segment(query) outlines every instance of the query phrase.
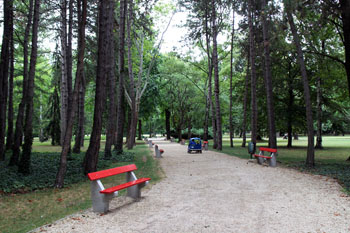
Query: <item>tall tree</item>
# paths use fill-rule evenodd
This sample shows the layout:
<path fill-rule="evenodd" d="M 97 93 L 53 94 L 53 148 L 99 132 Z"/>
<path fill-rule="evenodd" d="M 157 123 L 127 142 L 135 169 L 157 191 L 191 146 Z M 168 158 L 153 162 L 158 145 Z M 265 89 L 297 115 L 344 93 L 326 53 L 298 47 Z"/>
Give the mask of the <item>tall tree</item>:
<path fill-rule="evenodd" d="M 78 37 L 78 60 L 74 90 L 72 96 L 72 108 L 69 114 L 67 128 L 64 138 L 64 142 L 62 146 L 60 165 L 57 173 L 55 182 L 54 186 L 58 188 L 62 188 L 64 184 L 64 179 L 66 171 L 67 165 L 67 155 L 68 155 L 71 143 L 72 133 L 74 120 L 74 116 L 78 107 L 78 98 L 81 84 L 83 80 L 84 76 L 84 58 L 86 42 L 85 41 L 85 32 L 87 13 L 87 0 L 78 0 L 78 20 L 79 24 L 78 28 L 79 32 Z"/>
<path fill-rule="evenodd" d="M 106 97 L 105 93 L 106 83 L 109 77 L 108 76 L 112 73 L 114 68 L 114 64 L 112 63 L 114 50 L 113 49 L 113 39 L 114 11 L 114 0 L 100 0 L 99 5 L 99 20 L 98 43 L 98 55 L 96 83 L 95 105 L 94 112 L 94 118 L 93 127 L 90 139 L 90 143 L 84 159 L 84 173 L 86 174 L 90 172 L 96 171 L 98 160 L 100 145 L 102 126 L 102 118 L 103 108 L 105 101 Z"/>
<path fill-rule="evenodd" d="M 294 22 L 293 15 L 293 8 L 292 4 L 290 0 L 285 0 L 284 3 L 285 10 L 290 27 L 292 32 L 294 43 L 295 44 L 298 56 L 298 60 L 300 67 L 301 74 L 303 82 L 304 94 L 305 103 L 306 107 L 307 131 L 308 135 L 308 147 L 307 152 L 306 165 L 310 167 L 314 167 L 314 131 L 313 122 L 312 109 L 309 84 L 307 73 L 306 70 L 306 66 L 304 61 L 304 57 L 298 32 Z"/>
<path fill-rule="evenodd" d="M 251 141 L 254 145 L 254 149 L 255 149 L 257 136 L 257 122 L 258 112 L 257 105 L 256 92 L 257 86 L 256 76 L 255 55 L 256 57 L 255 48 L 255 32 L 253 23 L 253 19 L 254 13 L 253 14 L 252 4 L 253 6 L 252 0 L 248 0 L 248 13 L 249 35 L 249 46 L 250 50 L 249 52 L 250 56 L 250 60 L 251 86 L 251 132 L 252 130 L 251 137 Z"/>
<path fill-rule="evenodd" d="M 220 97 L 219 76 L 218 51 L 217 53 L 217 37 L 218 33 L 217 24 L 217 16 L 215 0 L 212 0 L 212 19 L 213 49 L 213 57 L 214 79 L 214 91 L 216 110 L 216 116 L 217 138 L 218 147 L 215 149 L 222 150 L 222 133 L 221 114 Z"/>
<path fill-rule="evenodd" d="M 10 150 L 13 143 L 13 120 L 14 116 L 13 101 L 13 91 L 14 71 L 14 49 L 15 51 L 14 42 L 14 38 L 13 34 L 14 30 L 13 25 L 13 19 L 14 13 L 13 15 L 13 10 L 11 10 L 11 14 L 10 16 L 11 18 L 10 23 L 11 21 L 10 30 L 11 30 L 10 35 L 11 36 L 10 41 L 10 63 L 9 74 L 8 103 L 8 125 L 7 129 L 6 146 L 6 150 Z"/>
<path fill-rule="evenodd" d="M 6 121 L 7 98 L 8 88 L 8 77 L 9 71 L 10 51 L 11 31 L 12 33 L 11 26 L 12 25 L 11 18 L 11 11 L 13 11 L 13 0 L 8 1 L 6 0 L 4 2 L 4 26 L 2 42 L 0 64 L 0 161 L 5 159 L 5 143 Z"/>
<path fill-rule="evenodd" d="M 242 139 L 243 137 L 242 143 L 242 147 L 245 147 L 246 145 L 246 136 L 247 126 L 246 128 L 247 118 L 248 100 L 249 83 L 249 79 L 250 75 L 249 76 L 250 68 L 250 55 L 248 51 L 247 67 L 246 72 L 245 83 L 243 105 L 243 114 L 242 133 Z"/>
<path fill-rule="evenodd" d="M 131 29 L 132 31 L 131 26 L 133 23 L 133 2 L 134 1 L 130 0 L 128 1 L 129 7 L 128 5 L 127 30 L 127 44 L 128 50 L 127 54 L 128 58 L 128 62 L 129 84 L 129 91 L 128 91 L 130 99 L 130 103 L 131 107 L 130 112 L 129 126 L 130 126 L 128 133 L 128 141 L 127 145 L 128 149 L 132 149 L 133 148 L 135 136 L 137 120 L 137 112 L 135 86 L 134 76 L 133 69 L 132 48 Z M 143 42 L 144 44 L 143 37 L 143 33 L 141 36 L 141 42 L 139 50 L 140 62 L 140 72 L 142 76 L 143 56 Z"/>
<path fill-rule="evenodd" d="M 345 50 L 345 67 L 347 75 L 348 87 L 349 95 L 350 97 L 350 0 L 340 0 L 341 17 L 343 25 L 343 33 L 344 35 L 343 42 Z"/>
<path fill-rule="evenodd" d="M 233 59 L 234 41 L 234 27 L 235 17 L 235 13 L 233 10 L 232 24 L 231 41 L 230 60 L 230 92 L 229 96 L 230 100 L 229 111 L 229 121 L 230 139 L 230 147 L 234 147 L 233 140 L 234 135 L 233 122 L 232 110 L 233 104 L 233 95 L 232 97 L 233 87 L 232 83 L 233 79 Z"/>
<path fill-rule="evenodd" d="M 106 140 L 104 156 L 105 159 L 109 159 L 112 155 L 111 150 L 114 140 L 116 129 L 116 123 L 117 119 L 116 110 L 116 100 L 115 96 L 116 86 L 115 71 L 114 67 L 115 67 L 114 45 L 114 34 L 110 39 L 112 42 L 110 49 L 111 53 L 108 55 L 110 59 L 108 62 L 110 67 L 108 68 L 108 72 L 109 72 L 107 81 L 108 83 L 107 88 L 109 100 L 108 117 L 108 126 L 106 130 Z"/>
<path fill-rule="evenodd" d="M 119 153 L 123 153 L 123 145 L 124 123 L 125 119 L 124 94 L 124 80 L 126 75 L 125 66 L 125 62 L 124 58 L 125 54 L 125 28 L 126 20 L 127 4 L 127 0 L 120 0 L 120 18 L 119 41 L 119 58 L 118 66 L 119 70 L 118 71 L 119 75 L 118 86 L 118 94 L 117 117 L 117 128 L 115 144 L 115 150 Z"/>
<path fill-rule="evenodd" d="M 68 61 L 67 57 L 68 53 L 67 42 L 67 0 L 60 0 L 60 17 L 61 15 L 60 28 L 61 53 L 61 84 L 60 82 L 61 93 L 60 98 L 61 96 L 61 117 L 60 115 L 61 123 L 61 137 L 60 144 L 62 145 L 63 143 L 67 126 L 68 107 L 69 103 L 69 91 L 68 76 L 67 78 L 68 72 L 68 65 L 67 61 Z"/>
<path fill-rule="evenodd" d="M 24 142 L 22 155 L 18 167 L 18 171 L 23 174 L 30 174 L 30 169 L 31 153 L 33 141 L 33 111 L 34 86 L 36 67 L 37 56 L 37 52 L 38 46 L 37 47 L 38 37 L 38 31 L 40 15 L 40 10 L 41 0 L 35 0 L 34 7 L 33 23 L 32 32 L 32 40 L 31 51 L 30 64 L 28 78 L 27 88 L 28 88 L 27 92 L 27 96 L 25 101 L 26 109 L 25 123 L 24 132 Z"/>
<path fill-rule="evenodd" d="M 17 111 L 16 126 L 14 138 L 14 142 L 12 148 L 12 155 L 8 166 L 13 166 L 18 164 L 20 155 L 20 147 L 22 143 L 24 117 L 25 115 L 25 102 L 27 98 L 28 80 L 28 52 L 30 31 L 32 26 L 33 10 L 34 4 L 34 0 L 29 0 L 29 5 L 27 19 L 23 41 L 23 74 L 22 97 Z"/>
<path fill-rule="evenodd" d="M 267 111 L 269 139 L 269 148 L 277 148 L 276 132 L 275 121 L 275 117 L 273 99 L 273 93 L 272 88 L 273 90 L 271 71 L 271 64 L 270 49 L 269 30 L 269 26 L 267 20 L 267 16 L 269 11 L 267 3 L 267 0 L 262 0 L 262 14 L 261 12 L 262 18 L 263 33 L 264 55 L 264 59 L 265 69 L 264 76 L 266 93 Z"/>

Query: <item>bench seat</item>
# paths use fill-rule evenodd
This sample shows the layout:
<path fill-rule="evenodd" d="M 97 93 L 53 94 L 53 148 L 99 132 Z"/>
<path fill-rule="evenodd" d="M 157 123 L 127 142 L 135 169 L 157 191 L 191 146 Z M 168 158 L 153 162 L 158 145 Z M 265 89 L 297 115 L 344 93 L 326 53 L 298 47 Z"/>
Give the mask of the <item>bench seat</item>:
<path fill-rule="evenodd" d="M 132 186 L 143 183 L 150 180 L 150 178 L 141 178 L 139 179 L 122 184 L 121 184 L 117 186 L 105 189 L 101 191 L 100 192 L 100 193 L 107 194 L 111 194 L 115 192 Z"/>
<path fill-rule="evenodd" d="M 255 154 L 252 156 L 259 157 L 270 159 L 273 157 L 271 156 L 267 156 L 256 154 Z"/>

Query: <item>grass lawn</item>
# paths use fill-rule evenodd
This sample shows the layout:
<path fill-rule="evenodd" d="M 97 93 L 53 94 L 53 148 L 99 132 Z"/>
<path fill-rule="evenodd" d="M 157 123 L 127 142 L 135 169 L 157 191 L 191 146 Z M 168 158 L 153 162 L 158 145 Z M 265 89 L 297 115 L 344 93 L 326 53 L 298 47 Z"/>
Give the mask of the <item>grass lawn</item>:
<path fill-rule="evenodd" d="M 350 162 L 346 161 L 350 155 L 350 135 L 344 136 L 323 136 L 323 150 L 315 150 L 315 168 L 310 169 L 305 166 L 307 143 L 307 137 L 299 137 L 299 140 L 293 140 L 292 144 L 293 148 L 291 149 L 287 148 L 287 139 L 278 138 L 278 158 L 277 156 L 278 166 L 290 167 L 298 170 L 315 174 L 325 175 L 337 179 L 340 184 L 344 187 L 344 191 L 350 194 Z M 243 148 L 241 147 L 242 139 L 238 138 L 234 138 L 234 148 L 231 148 L 228 136 L 225 135 L 223 139 L 223 153 L 224 153 L 246 159 L 250 158 L 247 147 Z M 267 139 L 257 143 L 257 147 L 269 145 Z M 213 142 L 209 141 L 209 148 L 212 149 L 211 146 Z M 248 143 L 251 140 L 247 139 Z"/>
<path fill-rule="evenodd" d="M 62 189 L 47 188 L 21 194 L 22 193 L 4 194 L 0 195 L 0 232 L 4 233 L 25 232 L 45 224 L 47 224 L 73 213 L 92 207 L 90 196 L 90 181 L 86 178 L 76 183 L 67 185 Z M 114 167 L 135 163 L 138 169 L 135 173 L 139 177 L 151 177 L 151 184 L 161 179 L 161 170 L 157 161 L 153 159 L 149 149 L 144 145 L 137 145 L 132 151 L 135 155 L 135 162 L 116 162 L 115 160 L 101 161 L 105 166 L 105 168 Z M 41 143 L 35 142 L 33 149 L 36 152 L 48 152 L 48 154 L 60 151 L 60 147 L 53 147 L 48 143 Z M 104 179 L 103 182 L 106 187 L 117 184 L 124 181 L 126 175 L 121 175 Z M 101 150 L 105 147 L 102 145 Z M 125 191 L 120 194 L 125 194 Z"/>

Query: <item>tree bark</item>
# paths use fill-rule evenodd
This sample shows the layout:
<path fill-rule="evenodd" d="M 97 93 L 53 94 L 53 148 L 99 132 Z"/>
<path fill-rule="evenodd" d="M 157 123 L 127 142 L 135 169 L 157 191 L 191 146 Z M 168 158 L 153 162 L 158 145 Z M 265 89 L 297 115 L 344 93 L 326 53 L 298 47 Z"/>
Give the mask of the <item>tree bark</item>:
<path fill-rule="evenodd" d="M 12 155 L 8 166 L 13 166 L 18 164 L 20 155 L 20 147 L 22 143 L 23 131 L 23 127 L 25 112 L 25 101 L 27 97 L 28 75 L 28 46 L 29 36 L 32 25 L 33 10 L 34 4 L 34 0 L 30 0 L 29 5 L 27 20 L 24 37 L 23 42 L 23 79 L 22 94 L 22 98 L 18 108 L 16 122 L 16 126 L 13 145 L 12 150 Z"/>
<path fill-rule="evenodd" d="M 107 81 L 108 83 L 107 88 L 109 96 L 108 123 L 108 125 L 106 135 L 106 141 L 104 154 L 104 158 L 106 159 L 110 159 L 112 155 L 112 146 L 114 142 L 114 138 L 116 129 L 116 123 L 117 119 L 116 110 L 116 99 L 115 95 L 116 89 L 115 68 L 114 70 L 115 64 L 115 58 L 114 53 L 115 49 L 114 45 L 115 41 L 114 40 L 114 35 L 112 31 L 112 37 L 110 38 L 111 42 L 110 48 L 108 56 L 111 59 L 107 60 L 108 64 L 108 77 Z"/>
<path fill-rule="evenodd" d="M 24 174 L 30 174 L 30 168 L 31 154 L 33 139 L 33 111 L 34 85 L 36 68 L 37 52 L 38 30 L 40 15 L 40 8 L 41 0 L 35 0 L 34 9 L 33 23 L 32 34 L 32 45 L 31 50 L 30 65 L 28 77 L 28 86 L 27 97 L 25 101 L 26 107 L 26 112 L 25 123 L 23 152 L 20 160 L 18 168 L 18 172 Z"/>
<path fill-rule="evenodd" d="M 350 95 L 350 0 L 340 0 L 341 17 L 343 25 L 344 40 L 345 56 L 345 67 L 347 75 L 348 87 L 349 97 Z"/>
<path fill-rule="evenodd" d="M 84 133 L 85 111 L 84 107 L 85 105 L 85 94 L 86 88 L 84 70 L 84 57 L 86 44 L 85 39 L 85 32 L 87 12 L 87 5 L 86 0 L 77 0 L 78 7 L 77 5 L 78 21 L 78 61 L 76 77 L 80 79 L 81 81 L 79 89 L 78 104 L 78 125 L 77 134 L 75 140 L 75 144 L 73 149 L 73 153 L 80 153 L 80 149 L 83 145 L 85 132 Z"/>
<path fill-rule="evenodd" d="M 316 144 L 315 148 L 318 149 L 323 149 L 322 142 L 322 94 L 321 83 L 321 79 L 318 75 L 317 80 L 317 131 Z"/>
<path fill-rule="evenodd" d="M 13 91 L 14 71 L 14 47 L 13 26 L 13 10 L 11 10 L 10 15 L 11 13 L 11 18 L 10 23 L 11 21 L 10 30 L 11 30 L 10 35 L 11 36 L 10 41 L 10 62 L 9 75 L 8 102 L 8 122 L 6 142 L 6 150 L 10 150 L 12 146 L 13 142 L 13 120 L 14 116 L 13 103 Z"/>
<path fill-rule="evenodd" d="M 298 56 L 298 60 L 300 67 L 301 75 L 303 80 L 304 96 L 306 108 L 307 127 L 308 139 L 308 145 L 306 163 L 307 167 L 314 167 L 314 132 L 313 121 L 311 101 L 309 85 L 303 53 L 301 46 L 300 41 L 296 27 L 294 23 L 291 6 L 289 1 L 287 4 L 285 2 L 285 8 L 287 15 L 288 21 L 290 25 L 293 36 L 295 46 L 296 46 Z"/>
<path fill-rule="evenodd" d="M 120 19 L 119 42 L 119 68 L 118 72 L 119 74 L 118 91 L 118 95 L 117 118 L 117 131 L 115 149 L 118 155 L 123 152 L 123 144 L 124 124 L 125 119 L 124 96 L 124 81 L 126 73 L 125 70 L 125 62 L 124 58 L 125 54 L 125 25 L 126 21 L 125 18 L 127 10 L 127 0 L 120 0 Z"/>
<path fill-rule="evenodd" d="M 8 91 L 9 70 L 10 58 L 10 54 L 11 34 L 12 32 L 11 27 L 13 27 L 12 19 L 11 15 L 13 10 L 13 1 L 12 0 L 8 1 L 4 1 L 4 20 L 3 33 L 0 62 L 0 161 L 5 160 L 5 143 L 6 121 L 6 115 Z"/>
<path fill-rule="evenodd" d="M 234 31 L 234 24 L 235 20 L 234 17 L 234 13 L 233 11 L 232 25 L 231 42 L 230 61 L 230 94 L 229 115 L 229 121 L 230 139 L 230 147 L 233 147 L 234 145 L 233 140 L 234 136 L 233 121 L 232 111 L 233 105 L 233 98 L 232 94 L 233 90 L 233 83 L 232 85 L 233 79 L 233 55 Z"/>
<path fill-rule="evenodd" d="M 287 148 L 292 148 L 292 123 L 294 111 L 293 110 L 294 100 L 293 85 L 293 78 L 291 74 L 291 63 L 289 63 L 288 68 L 289 66 L 288 75 L 288 97 L 289 95 L 287 110 L 287 125 L 288 141 Z"/>
<path fill-rule="evenodd" d="M 101 136 L 102 126 L 102 117 L 103 109 L 106 98 L 105 91 L 106 85 L 106 81 L 111 72 L 114 67 L 109 64 L 112 59 L 111 55 L 114 52 L 113 47 L 113 43 L 111 39 L 114 35 L 113 36 L 114 13 L 114 0 L 100 0 L 99 5 L 99 17 L 98 52 L 97 72 L 96 81 L 95 107 L 94 112 L 94 119 L 92 133 L 90 138 L 90 142 L 89 147 L 86 153 L 84 161 L 84 172 L 85 174 L 96 171 L 97 167 Z"/>
<path fill-rule="evenodd" d="M 85 45 L 86 47 L 85 40 L 85 30 L 87 14 L 87 0 L 78 0 L 78 13 L 79 11 L 78 17 L 79 23 L 78 34 L 79 32 L 78 38 L 78 42 L 80 46 L 78 46 L 78 60 L 74 90 L 72 94 L 72 108 L 70 112 L 69 112 L 67 128 L 66 133 L 64 137 L 64 142 L 62 146 L 60 165 L 57 173 L 55 182 L 54 186 L 57 188 L 62 188 L 64 185 L 64 178 L 66 173 L 67 163 L 67 156 L 69 152 L 70 148 L 71 141 L 75 114 L 78 107 L 78 99 L 80 87 L 83 81 L 84 75 L 83 76 L 84 70 L 84 61 Z M 81 6 L 80 6 L 82 2 L 82 9 L 80 10 Z M 81 10 L 81 15 L 79 14 Z"/>
<path fill-rule="evenodd" d="M 273 89 L 271 71 L 271 66 L 270 47 L 269 34 L 268 36 L 269 31 L 268 30 L 269 28 L 268 23 L 266 18 L 268 14 L 268 11 L 267 0 L 262 0 L 262 10 L 263 8 L 262 15 L 263 32 L 264 48 L 264 58 L 265 68 L 264 77 L 266 93 L 267 110 L 267 114 L 269 131 L 269 147 L 272 148 L 277 148 L 276 130 L 275 123 L 275 117 L 273 99 Z"/>
<path fill-rule="evenodd" d="M 204 128 L 203 140 L 206 141 L 208 141 L 208 134 L 209 118 L 209 110 L 210 110 L 208 97 L 207 95 L 205 96 L 206 100 L 206 106 L 205 113 Z"/>
<path fill-rule="evenodd" d="M 170 120 L 171 114 L 168 108 L 167 110 L 166 108 L 165 113 L 165 122 L 166 128 L 167 140 L 170 140 L 171 139 L 171 135 Z"/>
<path fill-rule="evenodd" d="M 212 118 L 212 122 L 213 142 L 213 148 L 216 149 L 218 145 L 217 143 L 216 116 L 216 112 L 214 106 L 214 104 L 212 98 L 212 77 L 213 69 L 212 54 L 210 51 L 210 37 L 209 30 L 208 19 L 210 16 L 208 7 L 206 7 L 206 11 L 205 28 L 206 43 L 208 62 L 208 100 L 210 108 L 212 115 L 211 120 Z"/>
<path fill-rule="evenodd" d="M 214 81 L 215 83 L 214 88 L 214 92 L 216 108 L 216 117 L 217 137 L 217 150 L 222 150 L 222 128 L 221 119 L 220 98 L 219 77 L 218 61 L 217 44 L 217 32 L 216 17 L 215 0 L 212 0 L 213 14 L 212 19 L 213 39 L 213 57 L 214 77 Z"/>
<path fill-rule="evenodd" d="M 250 54 L 248 51 L 248 58 L 246 75 L 245 82 L 244 100 L 243 103 L 243 116 L 242 133 L 242 147 L 245 147 L 246 145 L 246 133 L 247 129 L 246 125 L 247 121 L 247 117 L 248 101 L 249 82 L 250 62 Z"/>
<path fill-rule="evenodd" d="M 248 0 L 248 13 L 249 35 L 250 52 L 251 76 L 251 132 L 251 141 L 254 145 L 254 150 L 256 146 L 257 132 L 257 125 L 258 111 L 257 106 L 256 91 L 256 87 L 257 83 L 256 78 L 255 55 L 256 57 L 255 48 L 255 36 L 253 22 L 252 18 L 254 14 L 253 15 L 252 4 L 252 0 Z"/>
<path fill-rule="evenodd" d="M 68 53 L 67 52 L 67 0 L 61 0 L 60 2 L 61 14 L 60 30 L 61 50 L 61 81 L 60 83 L 61 91 L 61 137 L 60 144 L 62 145 L 64 140 L 67 124 L 68 109 L 69 101 L 68 79 L 67 74 L 68 74 L 67 69 L 68 64 L 67 63 L 68 59 L 67 58 Z"/>
<path fill-rule="evenodd" d="M 142 140 L 142 121 L 140 118 L 138 121 L 138 140 Z"/>
<path fill-rule="evenodd" d="M 137 123 L 137 110 L 136 105 L 135 86 L 133 70 L 132 51 L 131 27 L 133 23 L 133 2 L 134 1 L 130 0 L 128 1 L 129 7 L 128 6 L 127 28 L 127 33 L 128 61 L 129 83 L 129 95 L 131 100 L 130 117 L 129 121 L 130 127 L 128 131 L 128 140 L 127 147 L 129 150 L 133 148 L 134 144 L 135 135 L 135 131 Z M 140 54 L 141 65 L 142 67 L 142 58 L 143 54 Z M 143 52 L 142 50 L 138 52 Z M 141 43 L 143 44 L 143 40 Z"/>

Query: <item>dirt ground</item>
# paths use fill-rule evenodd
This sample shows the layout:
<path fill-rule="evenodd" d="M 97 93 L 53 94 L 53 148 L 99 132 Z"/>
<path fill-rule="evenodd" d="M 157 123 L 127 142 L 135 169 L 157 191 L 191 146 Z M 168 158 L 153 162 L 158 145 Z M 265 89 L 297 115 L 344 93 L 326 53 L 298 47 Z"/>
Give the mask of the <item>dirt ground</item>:
<path fill-rule="evenodd" d="M 303 174 L 297 171 L 279 167 L 275 168 L 260 165 L 256 163 L 212 151 L 205 151 L 201 154 L 187 154 L 187 146 L 158 139 L 159 148 L 165 150 L 160 162 L 166 176 L 162 181 L 142 190 L 142 198 L 138 202 L 123 196 L 112 199 L 110 206 L 110 212 L 104 215 L 93 213 L 91 209 L 71 215 L 52 224 L 38 228 L 32 232 L 112 232 L 161 232 L 254 232 L 327 232 L 331 233 L 340 232 L 350 232 L 350 198 L 345 196 L 341 191 L 341 186 L 333 179 L 316 175 Z"/>

